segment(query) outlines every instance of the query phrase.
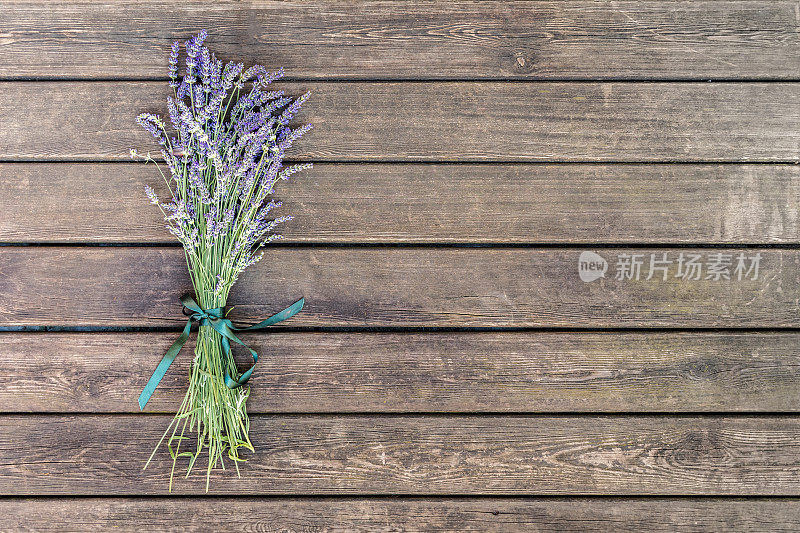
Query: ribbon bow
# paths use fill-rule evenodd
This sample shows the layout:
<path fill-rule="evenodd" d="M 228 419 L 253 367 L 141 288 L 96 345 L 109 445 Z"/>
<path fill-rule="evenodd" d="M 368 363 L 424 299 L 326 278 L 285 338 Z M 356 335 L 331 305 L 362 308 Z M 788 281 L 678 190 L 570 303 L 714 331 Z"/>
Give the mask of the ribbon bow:
<path fill-rule="evenodd" d="M 300 311 L 304 304 L 304 298 L 257 324 L 247 327 L 237 327 L 223 315 L 223 307 L 204 310 L 198 305 L 190 295 L 185 295 L 179 299 L 185 308 L 192 311 L 182 333 L 167 351 L 138 398 L 139 408 L 143 409 L 170 366 L 188 339 L 193 322 L 198 322 L 200 326 L 207 325 L 213 327 L 222 337 L 222 346 L 226 354 L 231 352 L 230 341 L 236 342 L 249 350 L 253 358 L 253 365 L 235 380 L 225 371 L 224 380 L 226 385 L 231 389 L 235 389 L 247 383 L 253 371 L 258 360 L 257 352 L 247 346 L 235 335 L 234 331 L 256 330 L 275 324 L 291 317 Z"/>

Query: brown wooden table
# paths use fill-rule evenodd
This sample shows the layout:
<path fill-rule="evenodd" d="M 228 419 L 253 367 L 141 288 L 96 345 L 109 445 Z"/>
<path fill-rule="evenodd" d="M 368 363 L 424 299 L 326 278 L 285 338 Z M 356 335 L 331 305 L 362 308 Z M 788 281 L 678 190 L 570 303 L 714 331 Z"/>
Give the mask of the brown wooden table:
<path fill-rule="evenodd" d="M 800 90 L 800 12 L 795 1 L 754 1 L 310 2 L 4 1 L 0 7 L 0 207 L 0 478 L 0 530 L 516 531 L 521 530 L 797 530 L 800 524 Z M 141 111 L 164 112 L 168 46 L 202 28 L 209 29 L 208 45 L 222 57 L 286 67 L 286 92 L 314 91 L 300 119 L 316 126 L 289 157 L 317 165 L 279 188 L 287 238 L 241 278 L 230 300 L 244 323 L 306 297 L 305 311 L 266 333 L 247 335 L 247 342 L 264 355 L 251 383 L 252 438 L 257 450 L 237 478 L 232 471 L 214 473 L 208 497 L 202 474 L 177 479 L 171 495 L 166 491 L 171 461 L 164 450 L 144 473 L 143 464 L 185 391 L 190 353 L 181 354 L 142 414 L 135 398 L 185 320 L 176 299 L 190 288 L 182 253 L 142 193 L 144 183 L 158 183 L 154 168 L 129 161 L 128 149 L 154 150 L 133 117 Z"/>

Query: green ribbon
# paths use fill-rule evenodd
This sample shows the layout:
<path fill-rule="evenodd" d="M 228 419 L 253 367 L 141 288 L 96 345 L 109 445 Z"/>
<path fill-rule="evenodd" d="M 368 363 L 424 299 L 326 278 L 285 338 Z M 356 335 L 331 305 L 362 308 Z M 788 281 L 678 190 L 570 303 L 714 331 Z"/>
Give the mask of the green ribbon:
<path fill-rule="evenodd" d="M 224 317 L 223 307 L 204 310 L 198 305 L 190 295 L 185 295 L 179 299 L 187 310 L 192 311 L 182 333 L 167 351 L 138 398 L 139 408 L 143 409 L 170 366 L 188 339 L 193 322 L 198 322 L 200 326 L 209 325 L 222 335 L 222 345 L 225 353 L 229 354 L 231 350 L 230 341 L 236 342 L 249 350 L 253 358 L 253 365 L 235 380 L 225 371 L 224 380 L 226 385 L 231 389 L 237 389 L 248 382 L 258 360 L 258 354 L 246 345 L 235 335 L 234 331 L 256 330 L 264 328 L 290 318 L 301 310 L 304 304 L 304 297 L 281 311 L 254 325 L 247 327 L 237 327 L 228 319 Z"/>

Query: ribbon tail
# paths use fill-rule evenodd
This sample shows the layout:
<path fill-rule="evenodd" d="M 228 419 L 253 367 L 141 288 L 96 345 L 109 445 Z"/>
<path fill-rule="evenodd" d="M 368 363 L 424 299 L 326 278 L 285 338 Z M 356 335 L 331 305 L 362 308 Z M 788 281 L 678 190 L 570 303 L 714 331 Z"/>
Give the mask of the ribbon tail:
<path fill-rule="evenodd" d="M 228 388 L 233 390 L 238 388 L 245 384 L 247 380 L 245 380 L 240 383 L 244 374 L 239 378 L 239 381 L 232 379 L 227 370 L 225 370 L 224 375 L 224 380 L 225 384 Z M 226 354 L 230 354 L 231 349 L 229 339 L 223 334 L 222 341 L 222 345 L 224 350 Z M 247 371 L 248 375 L 248 379 L 255 365 L 255 362 L 252 368 Z M 257 355 L 254 356 L 254 361 L 257 362 Z M 253 350 L 248 347 L 247 348 L 253 353 Z M 239 344 L 243 344 L 240 340 Z"/>
<path fill-rule="evenodd" d="M 249 350 L 253 358 L 253 365 L 244 372 L 238 379 L 234 380 L 226 371 L 224 377 L 226 386 L 231 389 L 236 389 L 246 384 L 249 380 L 254 370 L 258 360 L 258 354 L 235 336 L 231 330 L 239 331 L 254 330 L 264 328 L 290 318 L 299 312 L 304 307 L 304 298 L 301 299 L 284 309 L 262 321 L 254 325 L 247 327 L 235 327 L 227 318 L 220 322 L 220 328 L 215 327 L 223 336 L 223 347 L 228 354 L 230 351 L 230 343 L 228 339 L 232 340 L 243 346 Z"/>
<path fill-rule="evenodd" d="M 219 320 L 211 321 L 212 326 L 222 336 L 222 346 L 226 355 L 230 355 L 231 349 L 230 341 L 233 341 L 249 350 L 254 362 L 252 366 L 240 376 L 238 380 L 234 380 L 226 370 L 224 376 L 224 381 L 227 387 L 231 389 L 236 389 L 247 383 L 253 371 L 258 360 L 257 352 L 249 347 L 234 334 L 233 329 L 239 329 L 234 327 L 228 318 Z"/>
<path fill-rule="evenodd" d="M 191 329 L 192 320 L 190 319 L 179 337 L 169 348 L 161 360 L 142 391 L 138 399 L 140 410 L 143 410 L 148 401 L 176 357 L 188 339 Z"/>
<path fill-rule="evenodd" d="M 298 313 L 304 307 L 304 298 L 302 298 L 286 308 L 271 316 L 263 321 L 251 326 L 245 327 L 232 327 L 235 331 L 254 330 L 266 327 L 278 323 L 291 317 Z"/>

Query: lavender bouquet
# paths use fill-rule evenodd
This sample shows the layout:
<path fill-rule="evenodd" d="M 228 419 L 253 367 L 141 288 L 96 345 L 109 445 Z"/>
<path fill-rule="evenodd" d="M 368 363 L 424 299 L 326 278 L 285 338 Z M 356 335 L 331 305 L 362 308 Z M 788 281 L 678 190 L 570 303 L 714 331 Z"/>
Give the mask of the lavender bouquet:
<path fill-rule="evenodd" d="M 166 172 L 152 156 L 130 153 L 156 165 L 172 198 L 162 202 L 150 186 L 144 187 L 151 202 L 162 210 L 169 231 L 182 243 L 196 298 L 184 296 L 181 300 L 190 317 L 181 337 L 167 352 L 138 400 L 142 409 L 165 372 L 186 341 L 193 321 L 200 324 L 187 393 L 178 411 L 145 465 L 145 469 L 165 439 L 173 461 L 170 490 L 178 457 L 188 458 L 187 477 L 205 448 L 208 455 L 206 492 L 212 470 L 218 463 L 224 468 L 224 454 L 238 467 L 241 449 L 254 450 L 248 435 L 249 423 L 245 405 L 250 390 L 240 387 L 248 381 L 253 367 L 240 374 L 233 359 L 230 342 L 244 344 L 234 335 L 237 330 L 262 328 L 294 315 L 304 305 L 302 300 L 250 328 L 235 327 L 223 312 L 229 292 L 241 273 L 264 256 L 258 249 L 279 236 L 272 231 L 289 216 L 272 217 L 273 210 L 281 205 L 271 198 L 276 182 L 312 166 L 306 163 L 283 167 L 284 154 L 294 142 L 311 128 L 308 124 L 294 129 L 288 125 L 310 93 L 293 99 L 276 90 L 266 90 L 269 84 L 282 76 L 282 70 L 270 72 L 258 64 L 245 70 L 243 64 L 218 60 L 203 44 L 208 34 L 203 30 L 185 43 L 185 68 L 179 77 L 180 42 L 173 43 L 169 63 L 169 83 L 173 93 L 167 99 L 170 128 L 160 116 L 148 113 L 139 114 L 137 122 L 155 137 Z M 188 433 L 197 432 L 193 451 L 188 450 Z M 250 350 L 255 362 L 258 354 Z"/>

